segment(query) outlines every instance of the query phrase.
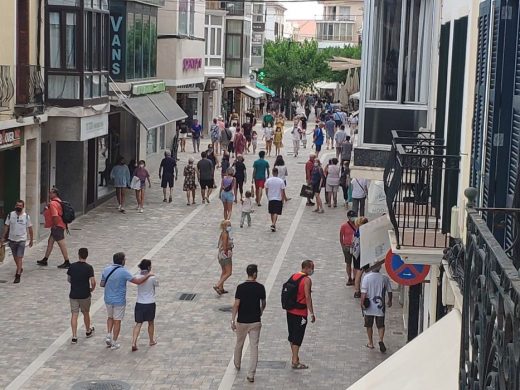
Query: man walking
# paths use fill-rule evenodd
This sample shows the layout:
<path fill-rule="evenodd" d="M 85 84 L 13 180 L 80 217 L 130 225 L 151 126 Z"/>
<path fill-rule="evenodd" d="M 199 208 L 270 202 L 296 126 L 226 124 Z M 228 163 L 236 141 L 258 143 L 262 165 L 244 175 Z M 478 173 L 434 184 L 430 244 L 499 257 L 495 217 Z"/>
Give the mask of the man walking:
<path fill-rule="evenodd" d="M 314 271 L 314 263 L 310 260 L 306 260 L 302 262 L 301 271 L 291 276 L 288 282 L 295 283 L 296 293 L 295 307 L 287 309 L 288 339 L 290 343 L 292 355 L 292 369 L 307 369 L 308 365 L 302 364 L 299 359 L 299 352 L 306 330 L 308 314 L 310 314 L 312 324 L 316 320 L 313 307 L 311 292 L 312 282 L 310 278 Z"/>
<path fill-rule="evenodd" d="M 352 247 L 354 239 L 354 235 L 357 229 L 354 223 L 355 219 L 357 218 L 357 214 L 352 210 L 347 211 L 347 222 L 341 225 L 339 237 L 341 247 L 343 252 L 346 265 L 346 269 L 347 279 L 346 286 L 350 286 L 354 284 L 354 280 L 352 272 L 352 264 L 353 258 L 352 251 Z"/>
<path fill-rule="evenodd" d="M 265 185 L 266 178 L 269 178 L 269 163 L 265 159 L 265 151 L 259 151 L 259 159 L 256 160 L 253 165 L 253 171 L 252 178 L 255 185 L 256 199 L 257 206 L 261 206 L 261 202 L 263 189 Z"/>
<path fill-rule="evenodd" d="M 319 157 L 319 154 L 321 150 L 324 140 L 324 126 L 325 126 L 323 122 L 320 122 L 319 126 L 315 128 L 313 138 L 314 146 L 315 144 L 316 157 Z"/>
<path fill-rule="evenodd" d="M 335 133 L 336 123 L 333 118 L 332 115 L 329 115 L 327 120 L 325 123 L 327 143 L 327 145 L 326 149 L 329 149 L 329 143 L 332 150 L 333 148 L 334 150 L 334 137 Z"/>
<path fill-rule="evenodd" d="M 69 268 L 70 264 L 67 250 L 65 242 L 65 230 L 67 227 L 63 220 L 63 210 L 60 197 L 59 199 L 59 190 L 55 187 L 50 190 L 49 195 L 50 200 L 43 213 L 45 222 L 45 228 L 50 228 L 50 235 L 48 239 L 48 243 L 44 258 L 36 263 L 41 266 L 48 266 L 48 259 L 53 249 L 55 241 L 58 245 L 62 254 L 64 261 L 58 268 L 62 268 L 64 269 Z"/>
<path fill-rule="evenodd" d="M 212 162 L 207 157 L 207 153 L 202 151 L 201 156 L 201 160 L 197 164 L 197 175 L 201 188 L 201 195 L 203 204 L 207 201 L 208 205 L 210 203 L 209 198 L 210 195 L 214 186 L 214 167 Z"/>
<path fill-rule="evenodd" d="M 32 247 L 33 243 L 33 230 L 31 220 L 28 214 L 24 212 L 24 200 L 18 200 L 15 205 L 15 210 L 10 213 L 5 220 L 4 228 L 2 236 L 0 238 L 0 246 L 3 245 L 4 240 L 7 240 L 15 262 L 16 268 L 15 278 L 13 283 L 20 283 L 21 275 L 23 271 L 23 260 L 27 238 L 27 232 L 29 232 L 29 247 Z"/>
<path fill-rule="evenodd" d="M 334 138 L 336 145 L 336 158 L 338 158 L 339 159 L 341 154 L 343 142 L 346 140 L 347 136 L 344 125 L 341 125 L 335 135 Z"/>
<path fill-rule="evenodd" d="M 71 322 L 72 336 L 71 343 L 76 345 L 78 340 L 77 336 L 77 332 L 79 312 L 81 310 L 83 316 L 86 333 L 86 338 L 93 337 L 94 327 L 91 327 L 90 313 L 91 301 L 91 293 L 95 290 L 96 284 L 93 267 L 87 263 L 88 252 L 88 248 L 79 248 L 78 253 L 79 261 L 72 263 L 67 271 L 68 281 L 70 284 L 70 291 L 69 296 L 71 311 Z"/>
<path fill-rule="evenodd" d="M 341 163 L 342 165 L 344 161 L 345 162 L 347 163 L 347 168 L 349 168 L 351 160 L 353 146 L 351 142 L 351 137 L 347 135 L 344 140 L 340 145 L 341 145 Z"/>
<path fill-rule="evenodd" d="M 261 326 L 261 317 L 266 306 L 266 292 L 264 286 L 256 281 L 258 272 L 258 268 L 256 264 L 249 264 L 246 270 L 248 276 L 247 281 L 237 286 L 234 305 L 232 310 L 231 329 L 236 332 L 237 337 L 234 354 L 234 365 L 239 370 L 241 366 L 242 351 L 246 336 L 249 336 L 250 350 L 250 364 L 247 376 L 248 382 L 254 382 L 254 378 L 258 360 L 258 349 Z"/>
<path fill-rule="evenodd" d="M 356 212 L 356 214 L 362 217 L 365 216 L 366 199 L 368 195 L 368 180 L 363 178 L 355 178 L 351 180 L 352 192 L 352 201 L 353 205 L 352 210 Z"/>
<path fill-rule="evenodd" d="M 380 273 L 381 265 L 378 265 L 370 272 L 365 275 L 362 281 L 361 288 L 361 305 L 364 315 L 364 325 L 367 331 L 368 341 L 367 348 L 374 349 L 373 338 L 373 328 L 374 318 L 379 334 L 379 346 L 382 353 L 386 352 L 386 347 L 384 343 L 385 325 L 385 294 L 388 294 L 388 307 L 392 307 L 392 289 L 389 277 Z"/>
<path fill-rule="evenodd" d="M 283 204 L 287 199 L 285 191 L 286 186 L 284 180 L 278 177 L 278 168 L 274 167 L 272 170 L 272 176 L 265 181 L 266 196 L 268 200 L 268 211 L 271 217 L 271 223 L 272 221 L 271 229 L 272 233 L 276 231 L 276 223 L 279 215 L 282 215 Z"/>
<path fill-rule="evenodd" d="M 155 275 L 148 273 L 144 276 L 134 276 L 124 267 L 126 259 L 124 252 L 118 252 L 113 255 L 113 264 L 106 267 L 102 273 L 100 285 L 105 288 L 104 293 L 104 299 L 107 311 L 107 335 L 105 339 L 107 347 L 114 349 L 119 349 L 121 345 L 117 342 L 120 331 L 121 322 L 124 317 L 126 302 L 126 294 L 127 282 L 139 285 L 145 282 L 150 277 Z"/>
<path fill-rule="evenodd" d="M 314 161 L 316 157 L 316 154 L 312 153 L 311 153 L 308 160 L 305 165 L 305 173 L 307 186 L 312 186 L 312 172 L 314 168 Z M 307 198 L 307 201 L 306 205 L 309 206 L 313 206 L 315 202 L 312 202 L 312 196 Z"/>
<path fill-rule="evenodd" d="M 194 153 L 196 153 L 200 152 L 200 140 L 202 137 L 202 126 L 199 124 L 197 119 L 195 119 L 192 126 L 191 130 L 192 138 Z"/>
<path fill-rule="evenodd" d="M 174 179 L 177 180 L 178 173 L 176 160 L 171 157 L 171 152 L 167 150 L 164 153 L 164 157 L 160 164 L 159 173 L 159 177 L 161 180 L 161 186 L 163 190 L 163 202 L 167 202 L 166 194 L 167 192 L 167 187 L 169 187 L 169 195 L 168 202 L 171 203 L 172 201 L 172 189 L 174 185 Z"/>

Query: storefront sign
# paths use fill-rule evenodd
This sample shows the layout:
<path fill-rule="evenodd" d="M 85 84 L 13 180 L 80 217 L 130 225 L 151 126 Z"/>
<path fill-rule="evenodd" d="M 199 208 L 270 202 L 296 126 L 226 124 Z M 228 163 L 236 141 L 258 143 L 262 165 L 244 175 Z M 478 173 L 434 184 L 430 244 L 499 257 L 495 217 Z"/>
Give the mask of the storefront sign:
<path fill-rule="evenodd" d="M 178 86 L 177 88 L 178 90 L 187 91 L 203 91 L 204 89 L 204 83 L 193 83 L 191 84 L 187 84 Z"/>
<path fill-rule="evenodd" d="M 23 129 L 15 128 L 17 129 L 10 129 L 0 130 L 0 150 L 11 149 L 9 148 L 20 147 L 23 143 Z"/>
<path fill-rule="evenodd" d="M 160 92 L 165 91 L 165 83 L 164 81 L 161 81 L 157 82 L 143 84 L 133 85 L 132 88 L 132 94 L 135 95 L 141 95 Z"/>
<path fill-rule="evenodd" d="M 183 71 L 193 70 L 197 70 L 201 68 L 202 66 L 202 58 L 184 58 L 183 61 Z"/>
<path fill-rule="evenodd" d="M 255 32 L 264 32 L 265 30 L 265 23 L 255 22 L 253 23 L 252 24 L 252 31 Z"/>
<path fill-rule="evenodd" d="M 108 113 L 104 113 L 104 114 L 81 118 L 80 125 L 80 141 L 86 141 L 86 140 L 102 136 L 108 134 Z"/>
<path fill-rule="evenodd" d="M 386 195 L 384 189 L 384 181 L 371 181 L 368 196 L 368 213 L 371 214 L 381 215 L 387 213 L 388 211 L 386 200 Z"/>
<path fill-rule="evenodd" d="M 125 58 L 126 52 L 126 38 L 125 34 L 126 28 L 126 6 L 124 2 L 118 1 L 112 1 L 110 5 L 110 18 L 111 64 L 110 70 L 112 79 L 121 81 L 125 80 L 126 68 Z"/>

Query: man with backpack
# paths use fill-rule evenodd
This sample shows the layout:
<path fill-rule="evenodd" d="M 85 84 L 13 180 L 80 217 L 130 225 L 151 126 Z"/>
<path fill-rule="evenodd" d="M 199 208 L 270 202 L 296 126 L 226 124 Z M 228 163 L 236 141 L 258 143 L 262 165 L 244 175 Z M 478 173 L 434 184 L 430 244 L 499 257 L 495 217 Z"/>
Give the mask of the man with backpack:
<path fill-rule="evenodd" d="M 74 211 L 68 202 L 63 202 L 59 197 L 59 190 L 54 186 L 49 193 L 50 200 L 43 213 L 45 222 L 45 228 L 50 228 L 50 234 L 46 251 L 43 259 L 37 261 L 37 264 L 41 266 L 48 266 L 48 259 L 53 249 L 55 241 L 58 245 L 62 254 L 64 262 L 57 268 L 68 269 L 70 265 L 67 249 L 65 242 L 65 231 L 67 228 L 67 224 L 71 222 L 74 218 Z"/>
<path fill-rule="evenodd" d="M 352 253 L 352 246 L 354 239 L 354 235 L 356 231 L 356 227 L 354 222 L 357 217 L 357 213 L 350 209 L 347 213 L 347 222 L 341 225 L 339 237 L 346 265 L 346 271 L 347 279 L 346 286 L 351 286 L 354 284 L 354 280 L 352 272 L 352 262 L 353 258 Z"/>
<path fill-rule="evenodd" d="M 310 278 L 314 272 L 314 262 L 311 260 L 306 260 L 302 262 L 300 273 L 293 274 L 283 286 L 281 295 L 282 307 L 286 310 L 287 314 L 288 333 L 289 333 L 288 339 L 290 343 L 292 355 L 292 369 L 308 369 L 307 365 L 301 363 L 299 359 L 299 352 L 305 333 L 308 315 L 310 314 L 312 323 L 316 321 L 313 305 L 311 293 L 312 282 Z"/>

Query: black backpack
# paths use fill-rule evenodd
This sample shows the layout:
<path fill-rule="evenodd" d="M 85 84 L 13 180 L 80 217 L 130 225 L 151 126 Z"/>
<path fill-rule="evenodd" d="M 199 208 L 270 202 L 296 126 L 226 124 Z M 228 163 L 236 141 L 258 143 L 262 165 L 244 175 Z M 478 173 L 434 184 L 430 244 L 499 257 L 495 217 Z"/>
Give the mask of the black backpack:
<path fill-rule="evenodd" d="M 293 275 L 284 283 L 282 287 L 281 300 L 282 307 L 284 310 L 297 309 L 302 309 L 306 308 L 306 305 L 297 302 L 297 295 L 299 286 L 301 282 L 305 277 L 305 275 L 303 275 L 299 278 L 297 280 L 293 280 Z"/>
<path fill-rule="evenodd" d="M 68 224 L 72 223 L 75 219 L 75 211 L 71 204 L 69 202 L 65 201 L 60 201 L 59 203 L 61 204 L 62 210 L 62 217 L 64 224 Z"/>

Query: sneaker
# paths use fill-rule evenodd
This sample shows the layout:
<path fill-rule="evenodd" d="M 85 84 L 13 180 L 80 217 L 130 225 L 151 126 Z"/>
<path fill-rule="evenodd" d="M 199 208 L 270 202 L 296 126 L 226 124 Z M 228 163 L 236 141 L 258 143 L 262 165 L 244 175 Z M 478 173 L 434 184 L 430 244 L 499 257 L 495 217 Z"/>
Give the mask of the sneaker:
<path fill-rule="evenodd" d="M 67 260 L 65 260 L 62 264 L 57 266 L 57 268 L 64 269 L 68 269 L 70 266 L 70 262 Z"/>
<path fill-rule="evenodd" d="M 107 347 L 111 347 L 112 343 L 112 339 L 110 335 L 107 335 L 105 338 L 105 342 L 107 346 Z"/>
<path fill-rule="evenodd" d="M 172 201 L 172 196 L 170 196 L 168 200 L 169 203 L 173 202 Z"/>
<path fill-rule="evenodd" d="M 167 199 L 165 198 L 164 197 L 163 202 L 167 202 Z"/>
<path fill-rule="evenodd" d="M 126 212 L 124 208 L 121 208 L 119 211 L 124 214 Z"/>
<path fill-rule="evenodd" d="M 15 284 L 20 283 L 20 276 L 22 275 L 16 274 L 15 273 L 15 278 L 13 283 Z"/>
<path fill-rule="evenodd" d="M 89 331 L 86 332 L 86 338 L 88 338 L 92 337 L 95 330 L 95 328 L 94 327 L 90 327 Z"/>
<path fill-rule="evenodd" d="M 116 350 L 120 348 L 120 344 L 116 342 L 112 342 L 111 346 L 110 347 L 111 350 Z"/>
<path fill-rule="evenodd" d="M 143 208 L 140 208 L 139 211 L 139 213 L 143 213 L 144 212 Z"/>
<path fill-rule="evenodd" d="M 250 381 L 248 382 L 253 383 L 254 381 L 254 377 L 251 377 L 247 376 L 247 381 Z"/>
<path fill-rule="evenodd" d="M 271 225 L 271 231 L 274 232 L 276 231 L 276 229 L 275 225 Z"/>
<path fill-rule="evenodd" d="M 78 338 L 76 337 L 72 337 L 71 342 L 71 344 L 77 344 L 78 340 Z"/>
<path fill-rule="evenodd" d="M 43 266 L 47 266 L 48 264 L 48 260 L 44 258 L 45 259 L 39 260 L 37 261 L 37 265 Z"/>
<path fill-rule="evenodd" d="M 122 208 L 122 206 L 120 205 L 118 205 L 118 210 L 121 210 Z"/>

